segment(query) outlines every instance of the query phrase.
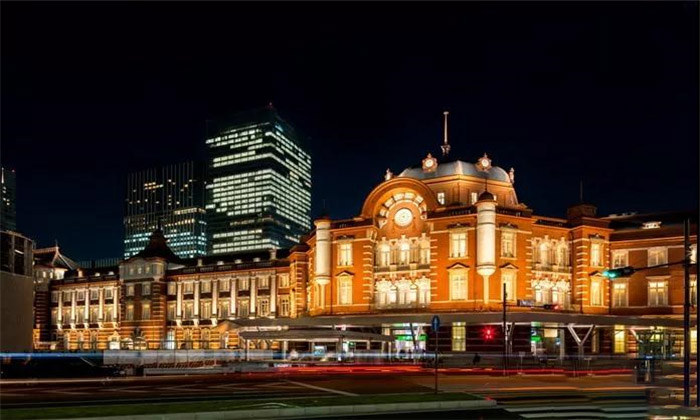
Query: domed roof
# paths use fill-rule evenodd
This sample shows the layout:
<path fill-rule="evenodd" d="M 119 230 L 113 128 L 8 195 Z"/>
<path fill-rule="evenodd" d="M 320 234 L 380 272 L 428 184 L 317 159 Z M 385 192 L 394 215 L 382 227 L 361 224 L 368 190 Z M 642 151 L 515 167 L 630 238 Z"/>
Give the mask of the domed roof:
<path fill-rule="evenodd" d="M 478 198 L 479 201 L 486 200 L 491 200 L 491 201 L 495 200 L 495 198 L 493 194 L 488 191 L 485 191 L 481 193 Z"/>
<path fill-rule="evenodd" d="M 503 169 L 497 166 L 492 166 L 487 172 L 478 170 L 474 164 L 458 160 L 453 161 L 443 162 L 439 163 L 436 171 L 430 172 L 424 172 L 422 167 L 410 167 L 401 172 L 397 177 L 407 177 L 421 180 L 456 175 L 465 175 L 505 182 L 510 182 L 510 178 L 507 172 Z"/>

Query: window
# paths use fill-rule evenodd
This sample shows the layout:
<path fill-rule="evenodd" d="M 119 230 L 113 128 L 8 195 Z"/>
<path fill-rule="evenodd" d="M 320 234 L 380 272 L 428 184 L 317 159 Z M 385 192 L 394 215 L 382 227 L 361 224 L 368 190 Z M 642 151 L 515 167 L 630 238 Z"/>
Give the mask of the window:
<path fill-rule="evenodd" d="M 391 263 L 391 249 L 390 245 L 386 243 L 379 244 L 378 253 L 378 258 L 379 266 L 384 267 L 388 267 Z"/>
<path fill-rule="evenodd" d="M 478 193 L 476 192 L 471 192 L 470 195 L 470 200 L 472 205 L 476 203 L 478 200 Z"/>
<path fill-rule="evenodd" d="M 211 293 L 211 282 L 209 281 L 202 281 L 201 284 L 201 293 Z"/>
<path fill-rule="evenodd" d="M 52 309 L 51 312 L 51 324 L 53 325 L 57 325 L 58 323 L 58 310 L 56 309 Z"/>
<path fill-rule="evenodd" d="M 134 285 L 127 285 L 126 288 L 126 296 L 134 296 Z"/>
<path fill-rule="evenodd" d="M 445 193 L 443 192 L 438 192 L 437 195 L 437 201 L 442 205 L 446 204 L 445 203 Z"/>
<path fill-rule="evenodd" d="M 662 265 L 667 263 L 667 248 L 663 247 L 657 247 L 653 248 L 648 248 L 648 266 Z"/>
<path fill-rule="evenodd" d="M 72 297 L 71 296 L 72 292 L 68 291 L 64 291 L 66 292 L 63 292 L 63 298 L 64 302 L 68 302 L 71 301 Z"/>
<path fill-rule="evenodd" d="M 568 250 L 568 246 L 562 243 L 557 246 L 557 266 L 562 267 L 566 267 L 569 265 Z"/>
<path fill-rule="evenodd" d="M 352 248 L 352 242 L 340 242 L 338 245 L 338 266 L 348 266 L 352 265 L 353 261 Z"/>
<path fill-rule="evenodd" d="M 167 307 L 167 319 L 170 320 L 175 320 L 176 318 L 176 302 L 168 302 Z"/>
<path fill-rule="evenodd" d="M 221 279 L 223 280 L 219 280 L 219 290 L 222 292 L 226 292 L 230 291 L 230 283 L 229 279 Z"/>
<path fill-rule="evenodd" d="M 228 318 L 229 316 L 229 300 L 219 300 L 218 314 L 219 318 Z"/>
<path fill-rule="evenodd" d="M 145 296 L 151 295 L 151 284 L 149 283 L 142 283 L 142 295 Z"/>
<path fill-rule="evenodd" d="M 201 304 L 201 318 L 205 319 L 206 318 L 210 318 L 212 313 L 212 302 L 210 301 L 202 301 Z"/>
<path fill-rule="evenodd" d="M 602 265 L 602 254 L 601 250 L 603 244 L 594 242 L 592 243 L 591 244 L 591 248 L 590 265 L 594 267 L 601 267 Z"/>
<path fill-rule="evenodd" d="M 64 324 L 70 322 L 71 320 L 71 309 L 69 308 L 63 308 L 62 315 L 62 321 Z"/>
<path fill-rule="evenodd" d="M 650 280 L 648 283 L 648 306 L 665 306 L 668 304 L 667 295 L 667 281 L 662 281 Z"/>
<path fill-rule="evenodd" d="M 693 307 L 697 304 L 697 289 L 696 276 L 691 276 L 690 279 L 690 302 Z"/>
<path fill-rule="evenodd" d="M 267 276 L 257 277 L 258 280 L 257 281 L 258 289 L 269 289 L 270 284 L 269 277 Z"/>
<path fill-rule="evenodd" d="M 186 282 L 188 283 L 184 283 L 184 294 L 193 294 L 194 292 L 194 283 L 190 282 Z"/>
<path fill-rule="evenodd" d="M 261 316 L 266 316 L 270 315 L 270 310 L 269 299 L 265 298 L 261 298 L 258 302 L 258 314 Z"/>
<path fill-rule="evenodd" d="M 626 332 L 624 326 L 616 325 L 614 331 L 614 353 L 626 353 Z"/>
<path fill-rule="evenodd" d="M 90 289 L 90 300 L 98 300 L 99 298 L 99 289 Z"/>
<path fill-rule="evenodd" d="M 85 297 L 85 292 L 83 291 L 78 291 L 77 294 L 77 301 L 84 301 Z"/>
<path fill-rule="evenodd" d="M 449 284 L 450 300 L 462 300 L 466 299 L 467 295 L 466 284 L 466 280 L 464 272 L 461 271 L 457 272 L 450 273 L 449 278 Z"/>
<path fill-rule="evenodd" d="M 77 322 L 83 323 L 87 322 L 87 320 L 86 316 L 88 315 L 85 310 L 85 308 L 81 306 L 82 307 L 77 308 Z"/>
<path fill-rule="evenodd" d="M 191 302 L 188 302 L 184 303 L 184 319 L 189 320 L 193 318 L 194 314 L 194 304 Z"/>
<path fill-rule="evenodd" d="M 238 311 L 238 316 L 241 318 L 248 317 L 249 315 L 249 304 L 248 300 L 241 300 L 240 302 L 239 300 Z"/>
<path fill-rule="evenodd" d="M 98 317 L 99 315 L 99 309 L 98 305 L 94 305 L 90 306 L 90 322 L 91 322 L 95 323 L 99 321 Z"/>
<path fill-rule="evenodd" d="M 627 281 L 621 280 L 616 280 L 612 283 L 613 291 L 613 303 L 612 303 L 614 307 L 623 307 L 628 306 L 628 285 Z"/>
<path fill-rule="evenodd" d="M 248 290 L 249 288 L 249 282 L 248 278 L 241 278 L 240 281 L 239 286 L 239 290 Z"/>
<path fill-rule="evenodd" d="M 614 250 L 612 253 L 612 268 L 617 268 L 626 267 L 628 264 L 628 250 Z"/>
<path fill-rule="evenodd" d="M 693 264 L 697 263 L 697 245 L 691 245 L 691 249 L 690 262 Z"/>
<path fill-rule="evenodd" d="M 451 232 L 450 235 L 450 258 L 461 258 L 466 257 L 467 253 L 467 232 Z"/>
<path fill-rule="evenodd" d="M 466 351 L 466 328 L 464 322 L 454 322 L 452 326 L 452 351 Z"/>
<path fill-rule="evenodd" d="M 550 245 L 545 242 L 541 242 L 538 248 L 539 252 L 539 261 L 542 266 L 547 267 L 550 265 Z"/>
<path fill-rule="evenodd" d="M 341 276 L 338 280 L 339 296 L 338 301 L 340 305 L 348 305 L 352 304 L 352 276 Z"/>
<path fill-rule="evenodd" d="M 130 304 L 126 306 L 126 320 L 130 321 L 134 319 L 134 305 L 132 304 Z"/>
<path fill-rule="evenodd" d="M 289 316 L 290 314 L 290 300 L 289 296 L 282 296 L 280 297 L 279 306 L 279 315 L 282 316 Z"/>
<path fill-rule="evenodd" d="M 590 298 L 590 304 L 593 306 L 599 306 L 603 305 L 602 292 L 603 288 L 601 282 L 602 281 L 598 278 L 591 279 Z"/>
<path fill-rule="evenodd" d="M 104 292 L 105 299 L 112 299 L 113 297 L 113 289 L 111 288 L 106 288 L 105 287 Z"/>
<path fill-rule="evenodd" d="M 290 285 L 289 278 L 289 274 L 285 274 L 287 273 L 283 274 L 280 274 L 279 277 L 279 288 L 288 288 Z"/>
<path fill-rule="evenodd" d="M 509 231 L 503 231 L 501 235 L 501 256 L 507 258 L 515 258 L 515 232 Z"/>
<path fill-rule="evenodd" d="M 150 303 L 143 303 L 142 301 L 141 306 L 141 320 L 149 320 L 151 316 L 151 308 Z"/>
<path fill-rule="evenodd" d="M 430 264 L 430 244 L 429 240 L 425 239 L 420 242 L 420 263 L 421 265 L 425 265 Z"/>
<path fill-rule="evenodd" d="M 105 323 L 106 322 L 113 322 L 114 320 L 113 308 L 110 304 L 109 306 L 105 306 L 104 309 L 103 314 Z"/>
<path fill-rule="evenodd" d="M 405 240 L 400 243 L 399 248 L 399 264 L 402 265 L 408 265 L 410 262 L 410 243 Z"/>
<path fill-rule="evenodd" d="M 176 295 L 177 291 L 177 284 L 174 282 L 169 282 L 167 286 L 167 294 L 171 296 Z"/>
<path fill-rule="evenodd" d="M 51 302 L 55 302 L 54 303 L 58 302 L 59 298 L 59 292 L 54 291 L 52 292 L 51 293 Z"/>
<path fill-rule="evenodd" d="M 505 285 L 506 297 L 507 301 L 516 301 L 516 272 L 513 270 L 503 270 L 501 276 L 502 281 L 501 290 L 501 298 L 503 298 L 503 285 Z"/>

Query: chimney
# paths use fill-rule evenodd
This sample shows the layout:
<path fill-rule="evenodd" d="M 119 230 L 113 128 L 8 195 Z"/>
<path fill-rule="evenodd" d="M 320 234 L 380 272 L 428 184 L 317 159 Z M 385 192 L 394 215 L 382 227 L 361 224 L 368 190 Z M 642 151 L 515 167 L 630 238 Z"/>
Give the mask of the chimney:
<path fill-rule="evenodd" d="M 277 249 L 273 247 L 269 250 L 270 256 L 270 260 L 276 260 L 276 255 Z"/>

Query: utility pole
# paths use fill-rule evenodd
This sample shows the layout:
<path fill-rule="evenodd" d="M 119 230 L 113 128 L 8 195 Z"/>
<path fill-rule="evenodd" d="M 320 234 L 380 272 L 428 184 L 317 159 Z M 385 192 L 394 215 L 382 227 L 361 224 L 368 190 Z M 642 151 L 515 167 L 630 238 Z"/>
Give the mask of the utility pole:
<path fill-rule="evenodd" d="M 684 361 L 683 365 L 684 369 L 684 406 L 690 407 L 690 359 L 691 355 L 690 342 L 690 291 L 689 252 L 690 248 L 689 239 L 690 222 L 687 218 L 684 223 L 684 259 L 683 263 L 684 271 L 684 346 Z"/>
<path fill-rule="evenodd" d="M 507 304 L 506 306 L 507 298 L 506 288 L 506 284 L 504 281 L 503 285 L 503 320 L 502 318 L 503 330 L 503 375 L 507 377 L 507 370 L 508 366 L 507 357 L 508 335 L 507 328 L 506 316 L 506 312 Z"/>

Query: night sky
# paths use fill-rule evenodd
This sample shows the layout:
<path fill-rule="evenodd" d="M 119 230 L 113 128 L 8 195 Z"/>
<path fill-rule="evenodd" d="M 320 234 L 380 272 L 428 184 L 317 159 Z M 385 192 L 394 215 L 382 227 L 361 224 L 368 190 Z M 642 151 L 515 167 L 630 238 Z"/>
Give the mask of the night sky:
<path fill-rule="evenodd" d="M 665 2 L 509 3 L 245 3 L 3 3 L 1 45 L 2 164 L 17 171 L 19 230 L 47 247 L 57 239 L 65 254 L 77 260 L 121 256 L 126 175 L 131 171 L 204 157 L 205 121 L 272 102 L 282 115 L 310 139 L 312 157 L 314 215 L 319 213 L 324 198 L 334 219 L 357 215 L 365 197 L 390 167 L 395 173 L 419 162 L 429 151 L 437 156 L 442 136 L 442 110 L 450 110 L 451 156 L 473 162 L 486 151 L 496 165 L 515 169 L 518 198 L 541 215 L 564 216 L 566 207 L 578 201 L 580 180 L 584 181 L 584 200 L 599 206 L 599 214 L 697 208 L 698 180 L 698 3 Z"/>

